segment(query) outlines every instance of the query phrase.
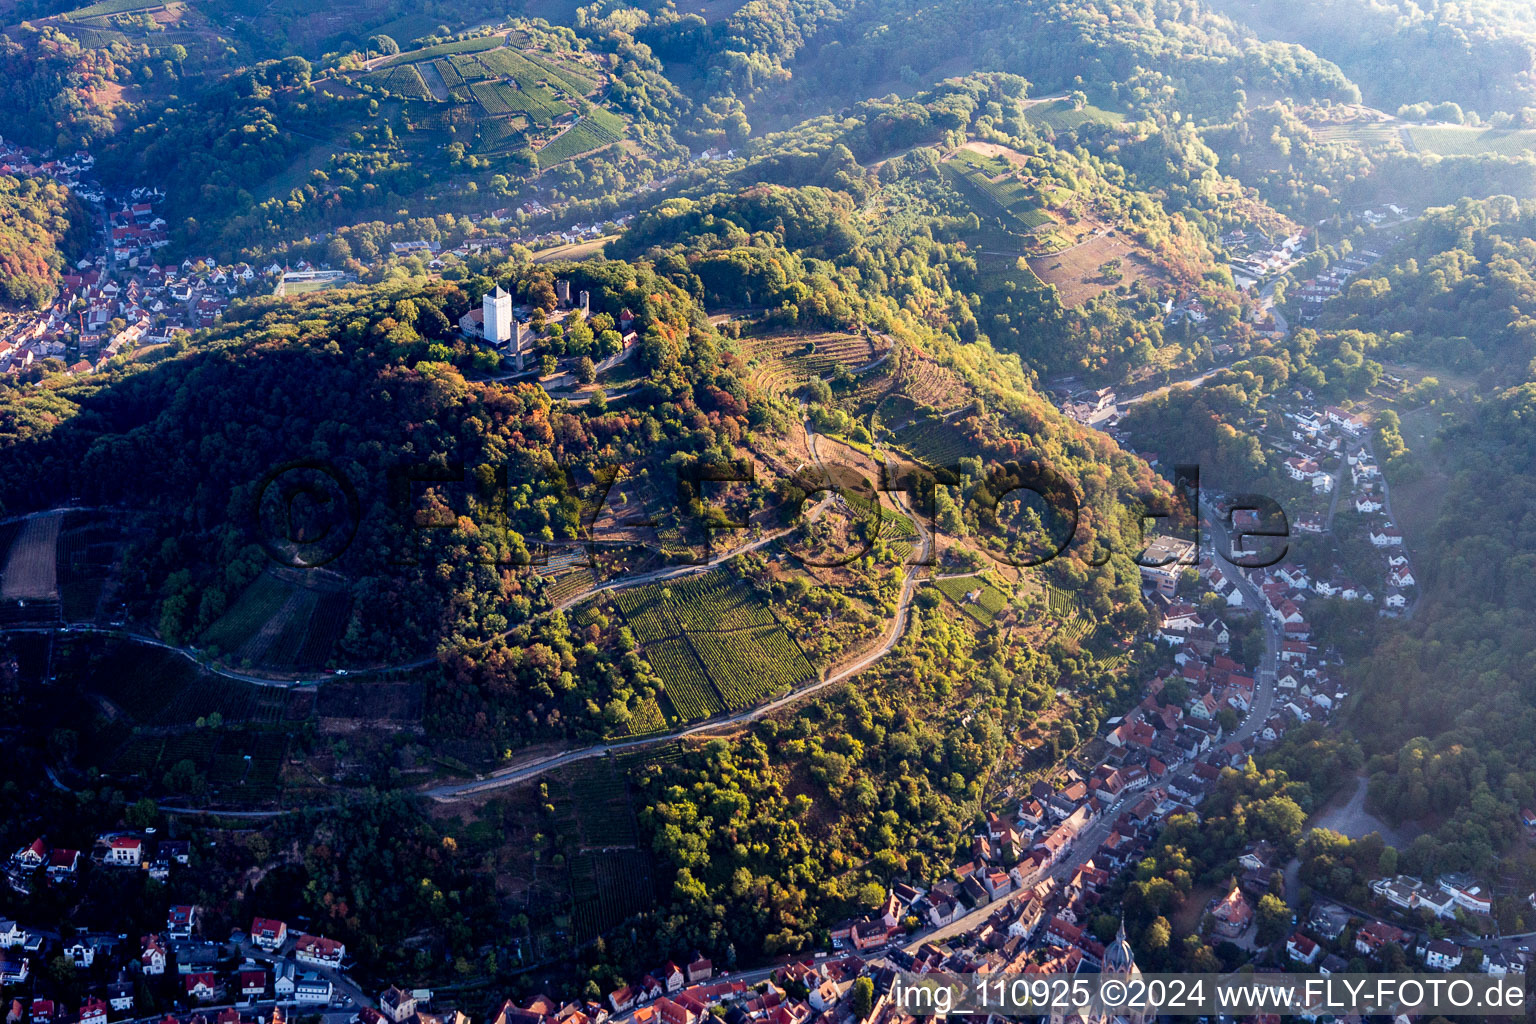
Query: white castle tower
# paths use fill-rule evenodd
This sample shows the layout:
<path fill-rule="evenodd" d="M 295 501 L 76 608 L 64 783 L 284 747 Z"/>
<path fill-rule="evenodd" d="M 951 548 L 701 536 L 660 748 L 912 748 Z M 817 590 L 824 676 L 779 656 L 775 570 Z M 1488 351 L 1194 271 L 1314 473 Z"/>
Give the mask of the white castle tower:
<path fill-rule="evenodd" d="M 485 295 L 483 301 L 483 336 L 485 341 L 498 348 L 512 340 L 515 326 L 512 310 L 511 296 L 502 288 L 498 286 L 494 291 Z"/>

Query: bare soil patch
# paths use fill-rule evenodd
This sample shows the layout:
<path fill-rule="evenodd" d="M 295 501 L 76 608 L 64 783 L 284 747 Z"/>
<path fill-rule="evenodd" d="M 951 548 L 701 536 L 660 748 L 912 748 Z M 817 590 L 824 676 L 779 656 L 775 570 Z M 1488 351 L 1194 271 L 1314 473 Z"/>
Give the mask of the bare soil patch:
<path fill-rule="evenodd" d="M 1145 279 L 1160 283 L 1166 282 L 1166 275 L 1144 255 L 1139 248 L 1119 231 L 1095 235 L 1070 249 L 1054 255 L 1029 259 L 1029 265 L 1041 280 L 1058 288 L 1064 303 L 1070 306 L 1078 306 L 1119 285 Z M 1103 267 L 1115 260 L 1119 260 L 1120 281 L 1107 279 Z"/>

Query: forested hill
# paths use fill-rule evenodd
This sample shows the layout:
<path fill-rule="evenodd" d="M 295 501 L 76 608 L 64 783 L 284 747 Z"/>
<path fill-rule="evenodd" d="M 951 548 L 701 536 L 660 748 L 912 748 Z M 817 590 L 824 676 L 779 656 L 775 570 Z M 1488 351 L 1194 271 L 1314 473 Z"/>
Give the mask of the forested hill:
<path fill-rule="evenodd" d="M 80 252 L 87 233 L 87 221 L 85 211 L 69 190 L 50 181 L 34 178 L 21 179 L 0 174 L 0 306 L 44 307 L 57 295 L 60 275 L 71 256 Z"/>
<path fill-rule="evenodd" d="M 1452 4 L 1423 4 L 1405 0 L 1327 0 L 1299 5 L 1281 0 L 1216 0 L 1210 5 L 1266 38 L 1286 40 L 1303 46 L 1340 66 L 1354 81 L 1363 83 L 1366 101 L 1394 110 L 1402 105 L 1451 103 L 1487 114 L 1497 110 L 1514 111 L 1536 102 L 1536 17 L 1529 4 L 1513 0 L 1473 0 Z"/>
<path fill-rule="evenodd" d="M 1410 622 L 1386 627 L 1380 644 L 1353 669 L 1365 689 L 1353 724 L 1370 758 L 1370 801 L 1388 819 L 1437 825 L 1414 842 L 1413 855 L 1428 870 L 1489 870 L 1519 830 L 1519 810 L 1536 796 L 1536 695 L 1528 669 L 1536 633 L 1536 536 L 1531 519 L 1536 473 L 1536 335 L 1528 312 L 1536 307 L 1536 205 L 1497 196 L 1430 212 L 1383 266 L 1355 283 L 1323 321 L 1370 355 L 1478 381 L 1451 399 L 1433 376 L 1420 385 L 1422 408 L 1387 420 L 1378 442 L 1400 447 L 1385 466 L 1401 516 L 1411 516 L 1424 535 L 1415 548 L 1422 596 Z M 1410 417 L 1428 439 L 1404 444 Z"/>
<path fill-rule="evenodd" d="M 129 554 L 124 594 L 131 616 L 174 645 L 207 637 L 271 563 L 270 539 L 261 528 L 273 472 L 293 466 L 307 488 L 342 481 L 340 505 L 314 512 L 314 533 L 340 528 L 329 516 L 354 501 L 356 537 L 323 563 L 351 592 L 351 610 L 333 662 L 364 666 L 418 660 L 444 649 L 438 722 L 508 745 L 549 729 L 587 736 L 622 722 L 655 693 L 644 663 L 616 652 L 575 658 L 575 629 L 551 610 L 550 579 L 529 566 L 547 542 L 575 541 L 595 514 L 591 487 L 609 465 L 623 467 L 625 499 L 643 501 L 666 550 L 683 556 L 700 522 L 677 490 L 689 467 L 764 458 L 763 477 L 739 503 L 759 527 L 778 525 L 793 491 L 781 449 L 802 431 L 796 402 L 781 390 L 753 384 L 758 343 L 717 334 L 690 293 L 715 301 L 724 295 L 667 258 L 657 273 L 647 261 L 544 265 L 471 261 L 440 282 L 412 279 L 291 300 L 261 299 L 234 306 L 220 327 L 156 364 L 119 360 L 111 374 L 3 394 L 0 418 L 0 499 L 8 515 L 72 500 L 138 509 L 147 532 Z M 1083 507 L 1076 543 L 1058 568 L 1100 595 L 1097 615 L 1131 629 L 1142 623 L 1125 501 L 1161 490 L 1145 466 L 1104 438 L 1064 419 L 1037 393 L 1016 359 L 1000 357 L 983 342 L 962 346 L 904 307 L 895 293 L 780 247 L 763 245 L 713 257 L 695 269 L 713 282 L 743 255 L 756 267 L 755 299 L 770 310 L 758 333 L 878 330 L 892 347 L 880 381 L 909 416 L 933 416 L 924 400 L 964 413 L 952 429 L 991 464 L 1046 462 L 1073 484 Z M 542 352 L 581 352 L 629 309 L 639 336 L 622 400 L 553 401 L 533 380 L 486 379 L 496 362 L 458 336 L 457 321 L 496 283 L 551 315 L 538 343 Z M 833 194 L 810 190 L 767 201 L 783 222 L 800 202 L 805 230 L 839 206 Z M 831 392 L 812 394 L 811 414 L 825 433 L 868 437 Z M 590 326 L 553 310 L 556 275 L 593 295 Z M 929 307 L 950 290 L 940 266 L 911 277 L 900 293 Z M 940 503 L 948 525 L 963 533 L 982 528 L 976 508 Z M 990 481 L 979 457 L 960 470 L 966 493 Z M 1089 563 L 1104 549 L 1119 555 L 1112 567 L 1092 570 Z M 612 572 L 653 563 L 617 555 Z M 447 469 L 465 466 L 462 484 Z"/>

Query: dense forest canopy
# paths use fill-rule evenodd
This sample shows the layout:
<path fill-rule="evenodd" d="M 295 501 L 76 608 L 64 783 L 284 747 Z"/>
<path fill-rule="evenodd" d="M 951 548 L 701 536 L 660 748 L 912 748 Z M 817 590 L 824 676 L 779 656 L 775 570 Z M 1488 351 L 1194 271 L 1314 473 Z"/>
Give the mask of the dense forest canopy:
<path fill-rule="evenodd" d="M 80 252 L 86 233 L 86 216 L 81 204 L 66 188 L 43 179 L 0 176 L 0 305 L 35 307 L 47 306 L 57 294 L 60 275 L 72 256 Z"/>

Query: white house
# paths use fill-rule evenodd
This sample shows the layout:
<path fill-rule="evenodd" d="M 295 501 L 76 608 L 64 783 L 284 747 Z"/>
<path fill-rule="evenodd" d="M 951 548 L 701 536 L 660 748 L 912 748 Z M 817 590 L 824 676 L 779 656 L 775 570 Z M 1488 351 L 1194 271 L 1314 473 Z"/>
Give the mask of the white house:
<path fill-rule="evenodd" d="M 114 866 L 138 867 L 142 864 L 143 850 L 142 840 L 132 836 L 114 836 L 107 841 L 106 850 L 103 856 L 103 863 Z"/>

